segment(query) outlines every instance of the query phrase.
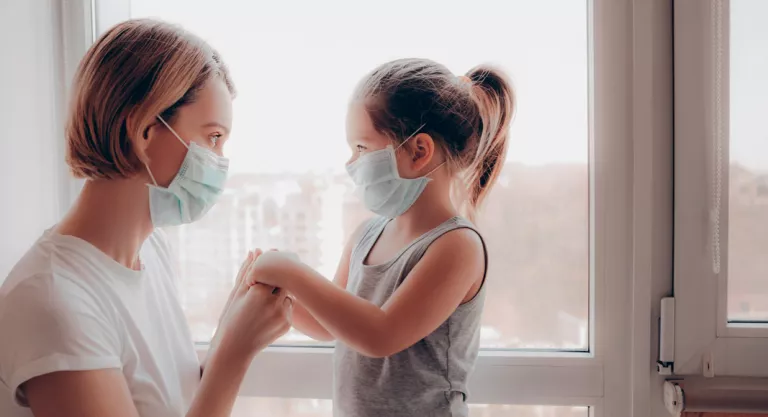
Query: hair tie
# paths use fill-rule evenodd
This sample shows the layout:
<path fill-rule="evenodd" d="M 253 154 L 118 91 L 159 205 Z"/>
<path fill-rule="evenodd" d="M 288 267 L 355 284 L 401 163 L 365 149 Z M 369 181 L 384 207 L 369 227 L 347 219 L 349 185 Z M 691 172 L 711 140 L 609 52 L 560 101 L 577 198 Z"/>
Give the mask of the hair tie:
<path fill-rule="evenodd" d="M 472 80 L 469 77 L 462 75 L 458 76 L 457 75 L 458 80 L 463 83 L 465 83 L 472 84 Z"/>

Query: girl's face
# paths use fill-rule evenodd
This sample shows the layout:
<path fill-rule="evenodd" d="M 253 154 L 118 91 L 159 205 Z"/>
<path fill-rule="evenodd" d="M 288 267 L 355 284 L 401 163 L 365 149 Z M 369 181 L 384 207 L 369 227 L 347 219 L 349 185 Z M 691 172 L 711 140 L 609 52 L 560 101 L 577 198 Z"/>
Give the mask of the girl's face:
<path fill-rule="evenodd" d="M 376 130 L 368 113 L 362 103 L 352 102 L 348 110 L 346 126 L 347 141 L 352 153 L 351 158 L 346 162 L 349 164 L 355 161 L 360 157 L 370 152 L 384 149 L 390 144 L 396 149 L 401 143 L 395 143 L 385 134 Z M 429 163 L 437 157 L 434 142 L 430 135 L 425 133 L 418 133 L 405 142 L 395 153 L 397 161 L 399 175 L 403 178 L 417 178 L 424 175 L 426 171 L 437 163 Z"/>
<path fill-rule="evenodd" d="M 222 156 L 224 147 L 229 137 L 232 124 L 232 97 L 224 82 L 217 78 L 211 78 L 198 93 L 196 102 L 180 107 L 173 120 L 166 120 L 186 144 L 193 142 Z M 187 153 L 187 149 L 171 131 L 158 120 L 149 129 L 145 139 L 147 143 L 145 152 L 149 160 L 149 166 L 160 187 L 167 187 L 176 175 Z"/>
<path fill-rule="evenodd" d="M 372 120 L 362 104 L 358 103 L 352 103 L 349 108 L 347 116 L 346 129 L 348 145 L 352 151 L 352 157 L 346 162 L 349 164 L 357 160 L 360 156 L 370 152 L 380 150 L 393 143 L 390 138 L 375 129 Z"/>

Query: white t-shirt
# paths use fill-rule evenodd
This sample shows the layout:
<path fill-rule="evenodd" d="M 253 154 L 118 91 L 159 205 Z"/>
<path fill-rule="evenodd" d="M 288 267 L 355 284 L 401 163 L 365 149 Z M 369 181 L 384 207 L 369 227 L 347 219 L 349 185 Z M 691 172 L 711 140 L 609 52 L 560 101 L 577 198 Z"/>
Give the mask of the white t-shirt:
<path fill-rule="evenodd" d="M 156 231 L 145 242 L 140 253 L 143 270 L 137 271 L 124 267 L 88 243 L 77 238 L 48 232 L 39 239 L 15 267 L 0 288 L 0 417 L 31 417 L 25 397 L 20 385 L 34 377 L 58 371 L 119 368 L 127 381 L 133 401 L 140 415 L 149 417 L 184 416 L 200 381 L 200 370 L 190 332 L 176 294 L 175 273 L 170 249 L 162 232 Z"/>

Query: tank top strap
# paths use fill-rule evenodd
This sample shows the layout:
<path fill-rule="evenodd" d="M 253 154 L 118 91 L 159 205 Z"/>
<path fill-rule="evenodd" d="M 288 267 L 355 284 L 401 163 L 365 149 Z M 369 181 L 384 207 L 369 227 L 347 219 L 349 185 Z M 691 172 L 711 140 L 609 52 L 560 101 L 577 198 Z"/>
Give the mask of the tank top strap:
<path fill-rule="evenodd" d="M 366 257 L 378 239 L 389 220 L 386 218 L 377 216 L 367 221 L 367 222 L 363 227 L 362 232 L 353 248 L 350 257 L 351 265 L 359 265 L 363 263 Z"/>
<path fill-rule="evenodd" d="M 480 239 L 483 247 L 485 262 L 485 269 L 483 281 L 487 273 L 488 265 L 488 253 L 485 241 L 481 233 L 473 223 L 462 217 L 457 216 L 450 219 L 428 232 L 412 243 L 405 254 L 408 259 L 410 266 L 413 267 L 424 255 L 429 248 L 435 241 L 449 232 L 461 229 L 469 229 L 476 233 Z"/>

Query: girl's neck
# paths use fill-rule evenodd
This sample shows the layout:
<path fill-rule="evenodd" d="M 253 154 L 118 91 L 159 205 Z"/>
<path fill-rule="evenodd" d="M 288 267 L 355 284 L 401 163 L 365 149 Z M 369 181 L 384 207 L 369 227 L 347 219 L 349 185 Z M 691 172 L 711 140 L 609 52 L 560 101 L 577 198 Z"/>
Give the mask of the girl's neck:
<path fill-rule="evenodd" d="M 394 227 L 398 230 L 405 233 L 416 235 L 420 235 L 428 231 L 433 229 L 452 217 L 459 215 L 450 198 L 450 182 L 443 178 L 430 182 L 416 201 L 406 212 L 392 221 Z"/>
<path fill-rule="evenodd" d="M 134 268 L 137 264 L 139 251 L 143 243 L 153 231 L 149 210 L 149 194 L 145 184 L 135 179 L 123 180 L 90 180 L 86 182 L 76 202 L 67 214 L 57 226 L 55 232 L 60 234 L 73 236 L 88 242 L 119 263 L 129 268 Z"/>

